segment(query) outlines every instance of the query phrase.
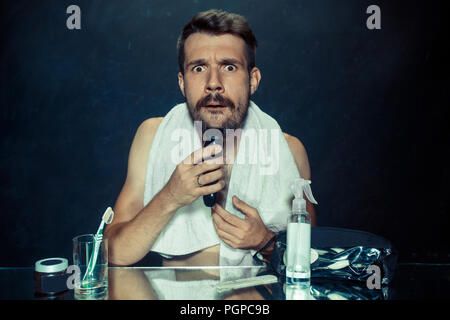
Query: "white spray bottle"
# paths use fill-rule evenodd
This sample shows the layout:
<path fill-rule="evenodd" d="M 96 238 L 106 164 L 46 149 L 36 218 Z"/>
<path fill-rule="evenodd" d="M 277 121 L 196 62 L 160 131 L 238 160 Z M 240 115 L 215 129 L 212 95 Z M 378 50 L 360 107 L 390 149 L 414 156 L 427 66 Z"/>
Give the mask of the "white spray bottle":
<path fill-rule="evenodd" d="M 310 261 L 311 250 L 310 246 L 311 238 L 311 216 L 306 210 L 306 202 L 303 198 L 303 191 L 311 203 L 318 204 L 314 198 L 310 187 L 311 181 L 300 178 L 293 181 L 291 188 L 295 197 L 292 203 L 292 213 L 288 219 L 287 232 L 287 240 L 286 283 L 289 285 L 304 285 L 309 286 L 310 282 Z"/>

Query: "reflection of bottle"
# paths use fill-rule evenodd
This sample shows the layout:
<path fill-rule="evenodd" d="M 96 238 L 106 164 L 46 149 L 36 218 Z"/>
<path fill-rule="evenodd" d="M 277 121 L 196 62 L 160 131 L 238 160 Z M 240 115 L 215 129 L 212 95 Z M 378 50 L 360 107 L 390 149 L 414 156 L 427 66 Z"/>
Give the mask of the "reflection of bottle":
<path fill-rule="evenodd" d="M 288 219 L 287 234 L 286 284 L 302 285 L 303 284 L 309 286 L 310 278 L 310 259 L 311 251 L 310 247 L 311 231 L 311 216 L 306 210 L 306 202 L 303 198 L 303 191 L 305 191 L 306 196 L 312 203 L 317 204 L 313 196 L 309 184 L 312 182 L 301 178 L 294 181 L 291 188 L 295 196 L 292 205 L 292 213 Z"/>
<path fill-rule="evenodd" d="M 308 286 L 296 286 L 288 285 L 283 288 L 285 291 L 285 296 L 286 300 L 313 300 L 310 291 L 310 287 Z"/>
<path fill-rule="evenodd" d="M 216 128 L 211 128 L 206 131 L 204 135 L 206 136 L 206 137 L 203 148 L 211 144 L 215 144 L 219 145 L 223 148 L 223 133 L 222 129 Z M 212 193 L 214 194 L 204 195 L 203 198 L 204 203 L 207 207 L 211 207 L 216 203 L 217 199 L 217 193 Z M 210 159 L 212 159 L 217 158 L 222 156 L 223 152 L 220 152 L 220 153 L 209 158 Z M 211 185 L 216 183 L 218 181 L 215 181 L 208 184 L 205 184 L 205 186 Z"/>

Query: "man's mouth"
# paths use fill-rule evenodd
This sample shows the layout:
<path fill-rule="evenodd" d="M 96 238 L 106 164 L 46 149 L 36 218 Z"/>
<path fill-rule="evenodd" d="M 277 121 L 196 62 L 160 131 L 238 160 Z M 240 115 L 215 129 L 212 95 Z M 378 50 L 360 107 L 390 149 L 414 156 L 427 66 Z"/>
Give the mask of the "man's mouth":
<path fill-rule="evenodd" d="M 206 105 L 205 107 L 209 109 L 215 109 L 226 108 L 226 106 L 221 104 L 209 103 L 211 104 Z"/>

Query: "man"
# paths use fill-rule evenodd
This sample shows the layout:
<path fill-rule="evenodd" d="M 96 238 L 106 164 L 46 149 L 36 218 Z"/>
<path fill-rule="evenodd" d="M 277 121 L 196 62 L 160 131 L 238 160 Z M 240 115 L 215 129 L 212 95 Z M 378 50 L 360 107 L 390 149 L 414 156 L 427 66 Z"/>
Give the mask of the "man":
<path fill-rule="evenodd" d="M 213 145 L 195 150 L 188 157 L 191 161 L 180 161 L 167 181 L 157 193 L 144 205 L 144 196 L 148 183 L 146 176 L 151 168 L 147 167 L 150 151 L 155 152 L 151 147 L 158 129 L 164 118 L 150 118 L 142 123 L 138 129 L 130 150 L 127 177 L 114 208 L 115 218 L 112 224 L 107 227 L 106 234 L 109 240 L 110 262 L 117 265 L 128 265 L 139 261 L 151 250 L 161 233 L 169 226 L 177 211 L 190 206 L 205 195 L 218 193 L 221 200 L 209 210 L 216 235 L 230 248 L 259 251 L 263 255 L 269 257 L 273 249 L 272 239 L 275 233 L 266 227 L 258 212 L 263 208 L 255 208 L 244 201 L 245 195 L 232 194 L 232 205 L 243 214 L 242 218 L 232 214 L 224 208 L 223 200 L 227 194 L 234 157 L 227 158 L 227 154 L 235 155 L 239 147 L 239 135 L 232 146 L 225 144 L 221 148 Z M 179 87 L 185 98 L 190 117 L 189 121 L 202 121 L 202 129 L 208 128 L 237 129 L 242 128 L 246 120 L 251 95 L 257 90 L 261 77 L 260 71 L 255 65 L 256 40 L 245 19 L 241 16 L 217 10 L 210 10 L 198 14 L 185 26 L 178 42 L 178 50 L 180 70 L 178 77 Z M 219 243 L 191 253 L 172 256 L 163 254 L 163 265 L 219 265 Z M 310 169 L 305 148 L 297 138 L 283 133 L 301 178 L 310 179 Z M 226 161 L 222 163 L 205 159 L 222 151 Z M 311 214 L 313 226 L 315 222 L 314 207 L 307 200 L 307 210 Z"/>

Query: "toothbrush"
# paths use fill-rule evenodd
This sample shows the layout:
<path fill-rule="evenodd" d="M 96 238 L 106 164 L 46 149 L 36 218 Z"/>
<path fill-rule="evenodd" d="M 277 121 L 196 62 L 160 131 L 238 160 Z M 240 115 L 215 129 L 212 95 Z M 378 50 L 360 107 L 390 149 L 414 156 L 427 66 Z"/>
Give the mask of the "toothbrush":
<path fill-rule="evenodd" d="M 112 221 L 114 216 L 114 212 L 111 207 L 108 207 L 104 213 L 102 217 L 102 220 L 96 234 L 95 233 L 94 240 L 94 249 L 91 255 L 86 272 L 83 278 L 83 284 L 88 278 L 92 277 L 95 267 L 98 255 L 99 247 L 100 244 L 103 239 L 103 231 L 105 224 L 110 224 Z"/>

